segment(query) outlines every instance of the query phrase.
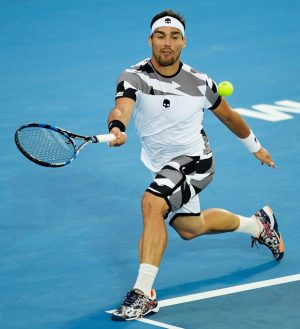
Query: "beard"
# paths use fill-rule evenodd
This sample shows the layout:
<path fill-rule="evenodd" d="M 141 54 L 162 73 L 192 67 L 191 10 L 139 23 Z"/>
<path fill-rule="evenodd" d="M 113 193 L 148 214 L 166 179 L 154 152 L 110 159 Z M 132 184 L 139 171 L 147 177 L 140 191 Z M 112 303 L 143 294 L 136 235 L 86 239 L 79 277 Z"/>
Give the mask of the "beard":
<path fill-rule="evenodd" d="M 165 67 L 170 66 L 177 62 L 180 57 L 181 52 L 177 55 L 179 56 L 173 56 L 166 60 L 160 55 L 153 54 L 156 60 L 160 65 Z"/>

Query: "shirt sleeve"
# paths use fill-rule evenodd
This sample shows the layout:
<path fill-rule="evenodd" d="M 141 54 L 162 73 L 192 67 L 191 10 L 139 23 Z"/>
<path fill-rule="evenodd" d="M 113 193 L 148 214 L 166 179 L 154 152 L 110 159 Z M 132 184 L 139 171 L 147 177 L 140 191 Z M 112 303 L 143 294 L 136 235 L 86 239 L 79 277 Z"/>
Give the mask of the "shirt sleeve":
<path fill-rule="evenodd" d="M 218 94 L 218 90 L 217 85 L 215 82 L 215 81 L 208 77 L 206 77 L 206 86 L 207 86 L 205 95 L 206 97 L 206 103 L 207 101 L 206 107 L 207 109 L 212 110 L 216 109 L 221 102 L 222 101 L 222 97 Z"/>
<path fill-rule="evenodd" d="M 139 82 L 138 78 L 136 74 L 130 72 L 124 71 L 120 76 L 117 82 L 116 92 L 115 99 L 116 99 L 124 97 L 130 98 L 136 101 L 136 93 L 139 89 Z"/>

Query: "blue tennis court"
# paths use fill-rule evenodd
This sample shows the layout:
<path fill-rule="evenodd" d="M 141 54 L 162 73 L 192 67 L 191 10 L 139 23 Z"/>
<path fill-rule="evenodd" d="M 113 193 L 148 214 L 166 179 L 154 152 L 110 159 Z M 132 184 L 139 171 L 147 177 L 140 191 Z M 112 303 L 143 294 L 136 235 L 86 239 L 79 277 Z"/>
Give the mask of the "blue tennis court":
<path fill-rule="evenodd" d="M 299 135 L 300 115 L 300 30 L 299 26 L 300 2 L 291 0 L 279 1 L 270 0 L 245 2 L 236 0 L 220 1 L 168 1 L 48 0 L 2 0 L 0 15 L 0 127 L 2 148 L 0 166 L 0 327 L 7 329 L 86 329 L 113 328 L 228 329 L 236 326 L 240 329 L 279 327 L 287 329 L 300 328 L 300 294 L 299 199 L 300 139 Z M 152 178 L 140 161 L 140 147 L 132 122 L 128 130 L 128 143 L 120 148 L 110 148 L 105 145 L 91 145 L 69 166 L 56 169 L 40 167 L 30 162 L 18 152 L 14 142 L 14 131 L 23 124 L 30 122 L 51 123 L 80 134 L 91 135 L 107 132 L 106 124 L 107 116 L 114 103 L 115 83 L 122 70 L 152 55 L 147 42 L 150 20 L 155 14 L 168 8 L 181 12 L 187 20 L 187 45 L 181 60 L 210 75 L 216 81 L 229 80 L 235 85 L 235 92 L 227 101 L 241 113 L 263 144 L 270 152 L 277 165 L 275 170 L 260 165 L 232 134 L 223 127 L 208 110 L 205 116 L 205 125 L 216 160 L 217 170 L 213 183 L 201 194 L 202 208 L 219 207 L 249 216 L 266 204 L 270 205 L 277 216 L 286 247 L 285 257 L 280 263 L 273 261 L 270 251 L 263 247 L 252 248 L 249 236 L 235 233 L 202 237 L 188 242 L 183 240 L 169 227 L 169 243 L 156 280 L 156 288 L 161 307 L 161 311 L 140 321 L 114 323 L 108 312 L 117 307 L 135 280 L 138 267 L 137 244 L 142 227 L 140 198 Z"/>

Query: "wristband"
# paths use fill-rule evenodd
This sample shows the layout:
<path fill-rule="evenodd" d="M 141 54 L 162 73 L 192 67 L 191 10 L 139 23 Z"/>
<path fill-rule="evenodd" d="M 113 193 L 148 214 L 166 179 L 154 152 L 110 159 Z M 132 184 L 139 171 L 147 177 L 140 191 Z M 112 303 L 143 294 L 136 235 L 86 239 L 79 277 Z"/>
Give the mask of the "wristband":
<path fill-rule="evenodd" d="M 112 120 L 109 124 L 108 126 L 109 132 L 115 127 L 119 128 L 121 132 L 125 132 L 126 128 L 124 124 L 124 123 L 119 120 Z"/>
<path fill-rule="evenodd" d="M 250 130 L 250 134 L 247 138 L 241 139 L 239 137 L 239 139 L 242 143 L 250 152 L 255 153 L 260 149 L 261 145 L 260 143 L 252 131 L 253 130 Z"/>

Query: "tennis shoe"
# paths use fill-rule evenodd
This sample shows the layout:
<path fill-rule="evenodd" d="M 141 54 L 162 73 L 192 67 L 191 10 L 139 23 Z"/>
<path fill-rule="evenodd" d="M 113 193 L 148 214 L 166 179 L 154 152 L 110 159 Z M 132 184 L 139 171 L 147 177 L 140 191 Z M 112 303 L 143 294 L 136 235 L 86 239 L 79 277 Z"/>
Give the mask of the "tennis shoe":
<path fill-rule="evenodd" d="M 261 234 L 257 237 L 252 237 L 252 246 L 257 243 L 264 245 L 270 249 L 275 259 L 278 261 L 283 257 L 284 253 L 284 246 L 282 238 L 280 233 L 278 229 L 278 224 L 275 216 L 271 208 L 266 206 L 256 212 L 254 216 L 259 223 L 262 228 Z"/>
<path fill-rule="evenodd" d="M 146 296 L 141 290 L 137 289 L 132 289 L 134 290 L 129 291 L 124 301 L 117 310 L 112 313 L 112 319 L 116 321 L 122 321 L 135 320 L 141 318 L 147 314 L 151 312 L 158 312 L 159 310 L 158 303 L 156 298 L 156 294 L 154 289 L 151 290 L 151 297 Z"/>

